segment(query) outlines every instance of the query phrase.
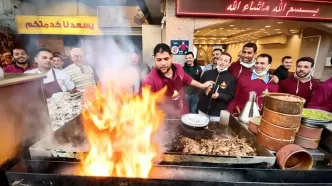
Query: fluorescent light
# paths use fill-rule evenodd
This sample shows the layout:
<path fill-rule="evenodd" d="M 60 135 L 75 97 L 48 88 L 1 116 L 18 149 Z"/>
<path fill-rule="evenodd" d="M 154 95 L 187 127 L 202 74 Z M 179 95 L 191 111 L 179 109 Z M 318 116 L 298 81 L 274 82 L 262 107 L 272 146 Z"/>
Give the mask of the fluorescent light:
<path fill-rule="evenodd" d="M 274 30 L 279 31 L 281 29 L 276 29 Z"/>
<path fill-rule="evenodd" d="M 264 26 L 267 28 L 268 28 L 272 27 L 269 25 Z"/>
<path fill-rule="evenodd" d="M 219 28 L 221 30 L 225 28 Z"/>
<path fill-rule="evenodd" d="M 283 32 L 278 32 L 276 33 L 281 34 Z"/>
<path fill-rule="evenodd" d="M 230 27 L 234 27 L 236 25 L 229 25 Z"/>
<path fill-rule="evenodd" d="M 283 22 L 278 22 L 278 24 L 283 24 Z"/>
<path fill-rule="evenodd" d="M 262 31 L 266 30 L 263 28 L 259 30 L 264 30 Z"/>

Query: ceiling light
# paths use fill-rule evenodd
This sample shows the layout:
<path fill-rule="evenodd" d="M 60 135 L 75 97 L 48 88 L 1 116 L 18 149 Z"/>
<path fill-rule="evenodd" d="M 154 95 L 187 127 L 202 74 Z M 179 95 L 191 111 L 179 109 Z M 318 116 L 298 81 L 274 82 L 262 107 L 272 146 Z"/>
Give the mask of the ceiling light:
<path fill-rule="evenodd" d="M 196 32 L 201 32 L 199 30 Z"/>
<path fill-rule="evenodd" d="M 225 28 L 219 28 L 221 30 Z"/>
<path fill-rule="evenodd" d="M 234 27 L 236 25 L 229 25 L 230 27 Z"/>
<path fill-rule="evenodd" d="M 272 27 L 269 25 L 264 26 L 267 28 L 268 28 Z"/>
<path fill-rule="evenodd" d="M 237 30 L 239 28 L 234 28 L 232 29 Z"/>
<path fill-rule="evenodd" d="M 251 30 L 251 28 L 247 28 L 247 30 Z"/>
<path fill-rule="evenodd" d="M 283 24 L 283 22 L 278 22 L 278 24 Z"/>
<path fill-rule="evenodd" d="M 264 30 L 262 31 L 266 30 L 263 28 L 259 30 Z"/>
<path fill-rule="evenodd" d="M 281 29 L 276 29 L 274 30 L 279 31 Z"/>
<path fill-rule="evenodd" d="M 276 33 L 281 34 L 283 32 L 278 32 Z"/>

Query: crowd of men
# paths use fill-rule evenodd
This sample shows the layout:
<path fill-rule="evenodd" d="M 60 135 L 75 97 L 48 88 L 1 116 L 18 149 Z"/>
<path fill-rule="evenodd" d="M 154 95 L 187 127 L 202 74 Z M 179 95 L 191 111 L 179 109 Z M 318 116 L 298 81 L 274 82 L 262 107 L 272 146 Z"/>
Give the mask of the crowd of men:
<path fill-rule="evenodd" d="M 300 96 L 306 100 L 305 107 L 320 109 L 331 112 L 332 110 L 332 78 L 320 85 L 312 76 L 313 68 L 315 63 L 313 59 L 309 57 L 302 57 L 296 60 L 296 68 L 294 73 L 289 72 L 292 66 L 293 60 L 291 56 L 285 56 L 282 60 L 281 65 L 273 72 L 271 72 L 272 57 L 268 54 L 264 53 L 257 55 L 257 47 L 255 43 L 248 43 L 244 45 L 238 59 L 234 63 L 231 55 L 219 49 L 214 49 L 212 57 L 211 63 L 204 67 L 199 66 L 196 61 L 192 52 L 187 52 L 185 56 L 185 62 L 184 66 L 174 63 L 172 53 L 170 48 L 167 44 L 161 43 L 155 46 L 153 53 L 154 57 L 154 68 L 150 71 L 149 67 L 141 62 L 138 53 L 133 53 L 128 57 L 134 70 L 137 70 L 135 78 L 138 80 L 134 93 L 139 93 L 139 87 L 149 85 L 152 91 L 158 91 L 167 86 L 166 98 L 164 102 L 161 106 L 170 117 L 179 117 L 186 113 L 198 113 L 206 115 L 213 119 L 218 120 L 221 110 L 227 110 L 231 113 L 240 112 L 248 100 L 249 92 L 254 91 L 257 96 L 257 104 L 260 110 L 262 110 L 264 97 L 269 92 L 280 92 Z M 49 98 L 56 92 L 67 91 L 74 92 L 94 88 L 97 83 L 93 68 L 86 64 L 84 58 L 84 51 L 80 48 L 75 48 L 71 50 L 70 63 L 64 68 L 63 58 L 60 53 L 53 53 L 49 49 L 43 48 L 39 49 L 33 59 L 35 66 L 28 63 L 29 57 L 24 49 L 20 48 L 13 49 L 12 57 L 13 63 L 7 65 L 3 68 L 5 73 L 38 73 L 45 74 L 47 77 L 43 79 L 45 96 Z"/>
<path fill-rule="evenodd" d="M 9 53 L 10 57 L 6 56 L 6 60 L 0 64 L 5 73 L 18 73 L 43 74 L 47 77 L 43 79 L 43 90 L 46 98 L 50 98 L 54 93 L 61 92 L 68 92 L 75 93 L 79 91 L 85 91 L 94 90 L 98 82 L 93 68 L 86 63 L 84 51 L 80 48 L 73 48 L 71 51 L 71 56 L 68 58 L 63 57 L 60 52 L 53 52 L 46 48 L 40 48 L 36 53 L 34 57 L 30 58 L 24 48 L 14 48 L 11 54 Z M 137 70 L 137 76 L 138 82 L 142 82 L 143 77 L 142 72 L 148 73 L 150 70 L 147 65 L 141 65 L 138 53 L 133 52 L 130 56 L 131 63 L 134 70 Z M 137 84 L 137 89 L 139 89 L 140 83 Z M 70 60 L 65 63 L 66 58 Z"/>
<path fill-rule="evenodd" d="M 212 55 L 212 62 L 203 68 L 195 63 L 194 56 L 190 51 L 186 54 L 184 70 L 189 76 L 202 83 L 209 81 L 213 81 L 214 85 L 203 91 L 187 87 L 185 93 L 186 101 L 192 113 L 200 113 L 218 119 L 221 110 L 228 110 L 230 113 L 241 112 L 249 98 L 249 92 L 254 91 L 257 96 L 256 100 L 260 111 L 262 110 L 264 98 L 265 94 L 269 92 L 277 92 L 295 95 L 306 99 L 305 107 L 314 108 L 332 112 L 332 78 L 321 84 L 313 78 L 312 74 L 315 62 L 311 57 L 302 57 L 296 60 L 296 67 L 294 73 L 289 72 L 292 66 L 293 60 L 291 56 L 287 56 L 283 57 L 281 64 L 274 72 L 270 69 L 272 62 L 272 56 L 264 53 L 257 55 L 257 47 L 255 43 L 246 43 L 243 47 L 239 55 L 239 59 L 232 63 L 232 58 L 230 54 L 224 52 L 220 49 L 214 49 Z"/>

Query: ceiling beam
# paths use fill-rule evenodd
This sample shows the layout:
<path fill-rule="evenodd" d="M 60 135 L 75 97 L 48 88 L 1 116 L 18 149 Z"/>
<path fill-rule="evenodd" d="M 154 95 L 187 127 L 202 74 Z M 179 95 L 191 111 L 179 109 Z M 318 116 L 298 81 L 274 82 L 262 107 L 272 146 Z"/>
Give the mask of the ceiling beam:
<path fill-rule="evenodd" d="M 145 17 L 149 24 L 151 25 L 153 24 L 153 20 L 152 19 L 151 14 L 146 4 L 145 0 L 136 0 L 137 3 Z"/>

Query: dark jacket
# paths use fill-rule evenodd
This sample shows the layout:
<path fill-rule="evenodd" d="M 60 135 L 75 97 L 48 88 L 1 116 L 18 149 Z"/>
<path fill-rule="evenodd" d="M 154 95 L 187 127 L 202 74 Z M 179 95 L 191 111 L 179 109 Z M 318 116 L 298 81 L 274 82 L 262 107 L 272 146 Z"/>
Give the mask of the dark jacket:
<path fill-rule="evenodd" d="M 200 66 L 195 64 L 195 65 L 191 67 L 186 64 L 185 64 L 183 68 L 183 70 L 195 80 L 199 82 L 201 77 L 202 71 L 201 67 Z M 192 86 L 188 86 L 186 87 L 185 88 L 185 93 L 188 94 L 198 94 L 198 89 Z"/>
<path fill-rule="evenodd" d="M 205 72 L 204 73 L 201 78 L 201 83 L 204 83 L 208 81 L 214 81 L 215 83 L 214 87 L 212 89 L 208 95 L 205 94 L 205 91 L 200 92 L 199 101 L 198 109 L 208 115 L 220 117 L 220 111 L 223 110 L 227 110 L 228 105 L 234 97 L 236 85 L 236 79 L 231 73 L 227 71 L 221 72 L 219 73 L 216 68 L 213 70 L 209 70 Z M 219 92 L 219 97 L 216 99 L 212 99 L 212 95 L 216 90 L 218 86 L 219 84 L 218 94 Z M 222 88 L 221 84 L 226 84 L 226 86 Z"/>
<path fill-rule="evenodd" d="M 287 79 L 289 74 L 288 69 L 287 69 L 282 65 L 280 65 L 274 72 L 273 74 L 277 76 L 279 78 L 279 82 L 280 81 Z"/>

